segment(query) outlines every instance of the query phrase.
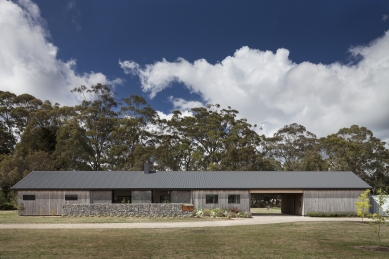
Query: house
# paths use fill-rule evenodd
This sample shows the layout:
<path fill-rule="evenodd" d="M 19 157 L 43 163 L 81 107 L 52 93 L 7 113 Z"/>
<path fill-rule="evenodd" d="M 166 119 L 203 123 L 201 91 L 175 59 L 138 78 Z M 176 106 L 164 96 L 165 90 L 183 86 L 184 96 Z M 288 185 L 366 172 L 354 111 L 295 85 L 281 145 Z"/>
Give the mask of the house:
<path fill-rule="evenodd" d="M 335 172 L 331 171 L 320 172 L 314 171 L 161 171 L 155 172 L 149 171 L 147 163 L 144 171 L 36 171 L 32 172 L 11 188 L 18 192 L 19 205 L 23 204 L 24 210 L 23 215 L 61 215 L 63 204 L 156 203 L 191 203 L 196 208 L 229 208 L 236 207 L 243 211 L 250 211 L 250 194 L 279 194 L 282 198 L 281 212 L 287 214 L 304 215 L 308 212 L 314 211 L 329 212 L 345 212 L 356 211 L 355 203 L 359 195 L 365 190 L 371 187 L 352 172 L 348 171 Z"/>

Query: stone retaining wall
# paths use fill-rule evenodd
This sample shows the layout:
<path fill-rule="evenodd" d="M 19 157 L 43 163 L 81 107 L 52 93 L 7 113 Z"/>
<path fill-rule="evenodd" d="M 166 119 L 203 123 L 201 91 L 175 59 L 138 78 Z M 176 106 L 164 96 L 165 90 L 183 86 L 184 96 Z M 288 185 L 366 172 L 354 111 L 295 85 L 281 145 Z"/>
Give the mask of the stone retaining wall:
<path fill-rule="evenodd" d="M 153 217 L 192 217 L 192 211 L 183 211 L 181 203 L 140 203 L 136 204 L 67 204 L 63 205 L 62 210 L 62 216 L 111 216 L 134 217 L 144 217 L 148 216 Z"/>

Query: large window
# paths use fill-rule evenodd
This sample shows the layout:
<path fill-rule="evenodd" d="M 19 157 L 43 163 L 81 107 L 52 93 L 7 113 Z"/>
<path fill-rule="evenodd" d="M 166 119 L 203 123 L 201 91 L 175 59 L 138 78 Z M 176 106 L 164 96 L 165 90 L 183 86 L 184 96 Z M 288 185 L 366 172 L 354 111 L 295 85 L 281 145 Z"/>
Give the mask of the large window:
<path fill-rule="evenodd" d="M 117 202 L 120 203 L 131 203 L 131 196 L 118 196 Z"/>
<path fill-rule="evenodd" d="M 218 195 L 212 194 L 207 194 L 206 197 L 206 204 L 217 204 L 218 202 Z"/>
<path fill-rule="evenodd" d="M 23 200 L 35 200 L 35 195 L 23 195 Z"/>
<path fill-rule="evenodd" d="M 240 202 L 240 195 L 238 194 L 231 194 L 233 195 L 228 195 L 228 204 L 239 204 Z"/>
<path fill-rule="evenodd" d="M 167 196 L 160 196 L 160 203 L 171 203 L 171 196 L 169 195 Z"/>
<path fill-rule="evenodd" d="M 72 195 L 74 194 L 70 195 L 65 195 L 65 200 L 78 200 L 78 195 Z"/>

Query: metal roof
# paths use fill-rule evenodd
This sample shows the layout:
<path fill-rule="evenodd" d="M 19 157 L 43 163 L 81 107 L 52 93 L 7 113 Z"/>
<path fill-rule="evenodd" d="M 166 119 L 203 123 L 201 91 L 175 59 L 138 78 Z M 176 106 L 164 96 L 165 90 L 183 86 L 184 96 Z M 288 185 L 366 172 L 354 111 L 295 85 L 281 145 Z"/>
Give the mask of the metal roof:
<path fill-rule="evenodd" d="M 51 190 L 64 189 L 158 189 L 363 189 L 372 188 L 367 183 L 362 180 L 351 171 L 323 171 L 319 172 L 315 171 L 165 171 L 151 172 L 147 175 L 142 171 L 35 171 L 32 172 L 11 188 L 14 190 L 41 189 Z"/>

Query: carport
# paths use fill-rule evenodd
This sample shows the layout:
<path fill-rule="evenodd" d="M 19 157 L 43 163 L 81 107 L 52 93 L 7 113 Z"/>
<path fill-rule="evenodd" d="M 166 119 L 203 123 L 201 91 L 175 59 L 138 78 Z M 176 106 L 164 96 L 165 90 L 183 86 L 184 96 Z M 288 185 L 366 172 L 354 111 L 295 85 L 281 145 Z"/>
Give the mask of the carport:
<path fill-rule="evenodd" d="M 264 195 L 262 196 L 271 195 L 277 195 L 281 196 L 281 213 L 283 214 L 298 215 L 304 215 L 304 209 L 303 190 L 286 190 L 275 189 L 271 190 L 250 190 L 250 195 L 257 194 Z"/>

